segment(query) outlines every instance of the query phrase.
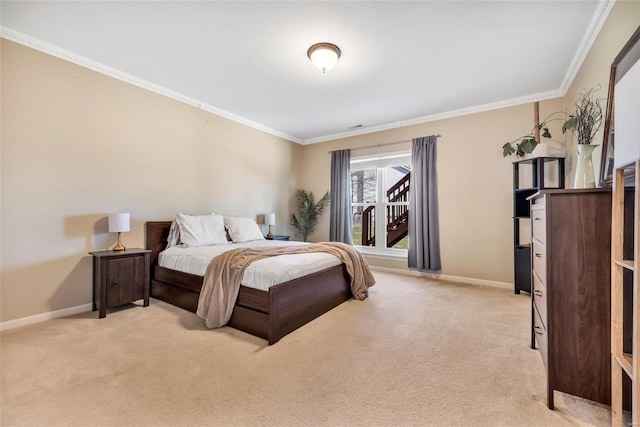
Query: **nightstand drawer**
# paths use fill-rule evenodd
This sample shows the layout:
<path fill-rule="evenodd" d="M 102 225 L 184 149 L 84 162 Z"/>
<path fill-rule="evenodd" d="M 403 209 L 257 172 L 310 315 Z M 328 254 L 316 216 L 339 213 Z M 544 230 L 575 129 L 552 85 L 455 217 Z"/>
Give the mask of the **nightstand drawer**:
<path fill-rule="evenodd" d="M 144 255 L 130 257 L 106 259 L 106 266 L 107 305 L 107 309 L 144 298 L 145 282 L 144 272 L 145 264 L 145 260 Z"/>

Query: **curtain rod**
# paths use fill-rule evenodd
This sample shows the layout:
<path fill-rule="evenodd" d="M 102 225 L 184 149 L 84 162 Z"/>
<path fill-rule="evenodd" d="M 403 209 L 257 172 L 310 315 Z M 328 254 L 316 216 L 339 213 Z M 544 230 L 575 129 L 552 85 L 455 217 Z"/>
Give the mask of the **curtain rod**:
<path fill-rule="evenodd" d="M 401 141 L 390 142 L 388 143 L 374 144 L 366 146 L 351 148 L 350 150 L 352 151 L 364 149 L 381 147 L 386 146 L 394 145 L 404 143 L 412 142 L 412 140 L 403 140 Z M 334 151 L 340 151 L 338 150 L 330 150 L 332 151 L 328 151 L 328 153 L 332 153 Z M 436 137 L 437 138 L 441 137 L 441 134 L 437 134 Z"/>

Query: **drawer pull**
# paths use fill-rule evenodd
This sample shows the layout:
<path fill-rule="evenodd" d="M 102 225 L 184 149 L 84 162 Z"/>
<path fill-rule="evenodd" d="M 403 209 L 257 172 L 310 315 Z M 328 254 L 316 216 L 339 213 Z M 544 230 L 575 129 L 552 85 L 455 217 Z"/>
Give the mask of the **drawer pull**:
<path fill-rule="evenodd" d="M 542 219 L 543 218 L 537 217 L 532 218 L 536 221 L 541 221 Z"/>
<path fill-rule="evenodd" d="M 535 334 L 539 335 L 543 335 L 542 328 L 539 326 L 535 326 L 534 329 Z"/>
<path fill-rule="evenodd" d="M 534 256 L 538 258 L 542 258 L 542 254 L 540 253 L 534 253 Z"/>
<path fill-rule="evenodd" d="M 111 285 L 113 288 L 113 286 L 117 286 L 117 281 L 113 281 Z"/>
<path fill-rule="evenodd" d="M 541 296 L 540 297 L 543 295 L 541 291 L 539 290 L 534 290 L 534 294 L 537 296 Z"/>

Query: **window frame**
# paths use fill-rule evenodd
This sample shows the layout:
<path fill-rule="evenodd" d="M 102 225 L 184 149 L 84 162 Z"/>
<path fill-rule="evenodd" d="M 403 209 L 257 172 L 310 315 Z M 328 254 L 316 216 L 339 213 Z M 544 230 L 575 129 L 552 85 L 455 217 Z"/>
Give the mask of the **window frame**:
<path fill-rule="evenodd" d="M 411 155 L 411 151 L 404 151 L 400 152 L 388 153 L 369 156 L 352 157 L 350 165 L 357 164 L 361 166 L 357 169 L 376 169 L 376 202 L 353 202 L 353 191 L 351 195 L 352 203 L 352 207 L 362 206 L 364 208 L 371 206 L 375 206 L 376 212 L 383 212 L 383 215 L 375 215 L 374 226 L 376 230 L 384 230 L 384 237 L 381 239 L 376 231 L 375 246 L 364 246 L 358 243 L 354 242 L 354 247 L 362 253 L 381 258 L 392 259 L 406 259 L 408 255 L 408 249 L 392 248 L 386 247 L 387 234 L 386 225 L 386 211 L 388 206 L 405 206 L 409 207 L 409 202 L 390 202 L 386 201 L 386 191 L 385 184 L 388 168 L 398 166 L 407 166 L 407 156 L 410 163 Z M 361 167 L 362 163 L 370 163 L 373 167 Z M 397 158 L 397 162 L 393 160 Z"/>

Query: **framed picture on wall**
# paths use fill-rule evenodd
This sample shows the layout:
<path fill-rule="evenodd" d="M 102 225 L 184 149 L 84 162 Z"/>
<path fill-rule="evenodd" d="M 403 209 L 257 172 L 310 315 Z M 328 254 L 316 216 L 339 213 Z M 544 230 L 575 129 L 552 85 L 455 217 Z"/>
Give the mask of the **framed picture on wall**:
<path fill-rule="evenodd" d="M 611 66 L 608 90 L 607 105 L 605 115 L 604 131 L 601 155 L 599 185 L 602 187 L 611 187 L 613 182 L 613 178 L 615 151 L 614 95 L 615 84 L 623 77 L 640 58 L 640 28 L 639 26 L 614 60 Z M 625 179 L 632 177 L 634 173 L 631 167 L 629 172 L 625 172 Z"/>

